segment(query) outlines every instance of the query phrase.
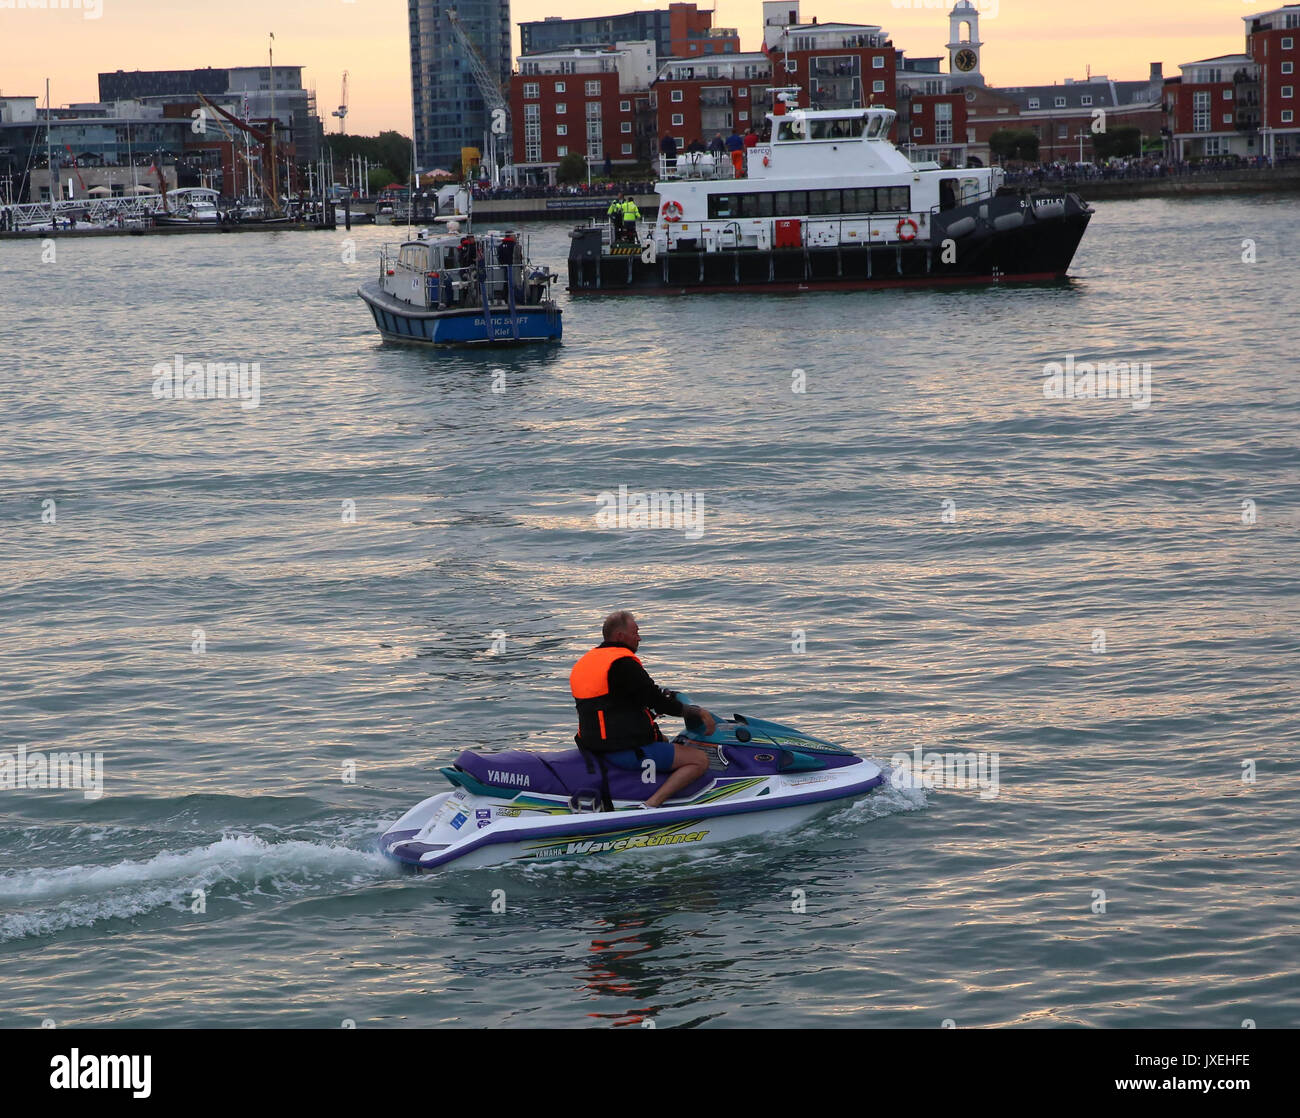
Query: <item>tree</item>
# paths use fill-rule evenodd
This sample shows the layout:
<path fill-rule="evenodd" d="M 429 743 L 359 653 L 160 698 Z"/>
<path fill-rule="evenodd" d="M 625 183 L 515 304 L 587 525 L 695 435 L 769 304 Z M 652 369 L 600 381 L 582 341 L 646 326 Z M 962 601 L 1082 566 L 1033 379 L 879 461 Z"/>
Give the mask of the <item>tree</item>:
<path fill-rule="evenodd" d="M 557 178 L 560 183 L 571 184 L 585 181 L 587 164 L 583 156 L 577 153 L 569 153 L 562 157 L 559 162 L 557 172 Z"/>
<path fill-rule="evenodd" d="M 1135 126 L 1123 126 L 1093 135 L 1093 144 L 1095 155 L 1098 160 L 1105 160 L 1113 157 L 1140 156 L 1141 136 L 1141 129 Z"/>
<path fill-rule="evenodd" d="M 378 167 L 370 170 L 367 181 L 368 193 L 372 195 L 381 191 L 389 185 L 398 180 L 387 167 Z"/>
<path fill-rule="evenodd" d="M 1013 159 L 1036 161 L 1039 155 L 1039 139 L 1032 130 L 1012 130 L 1008 129 L 995 132 L 990 136 L 989 143 L 992 154 L 1004 160 Z"/>

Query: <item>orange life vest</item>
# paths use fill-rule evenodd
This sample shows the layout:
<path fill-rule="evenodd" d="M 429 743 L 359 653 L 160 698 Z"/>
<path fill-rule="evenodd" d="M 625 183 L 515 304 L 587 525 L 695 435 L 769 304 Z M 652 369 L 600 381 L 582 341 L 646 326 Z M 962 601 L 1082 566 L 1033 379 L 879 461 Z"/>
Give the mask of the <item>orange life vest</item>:
<path fill-rule="evenodd" d="M 570 674 L 570 687 L 577 708 L 579 725 L 577 741 L 581 748 L 594 752 L 615 752 L 637 748 L 661 738 L 653 713 L 648 708 L 617 702 L 610 691 L 608 677 L 610 667 L 625 656 L 641 662 L 630 649 L 619 646 L 599 646 L 584 654 L 573 667 Z"/>

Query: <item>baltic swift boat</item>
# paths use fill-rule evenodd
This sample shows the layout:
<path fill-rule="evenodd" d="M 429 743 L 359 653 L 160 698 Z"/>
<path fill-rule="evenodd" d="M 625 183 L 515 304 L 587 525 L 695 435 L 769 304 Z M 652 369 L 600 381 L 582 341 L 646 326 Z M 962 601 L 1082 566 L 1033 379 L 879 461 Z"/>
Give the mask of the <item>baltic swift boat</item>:
<path fill-rule="evenodd" d="M 474 235 L 469 228 L 472 198 L 467 187 L 446 187 L 439 193 L 439 207 L 448 206 L 453 212 L 434 219 L 442 229 L 425 231 L 397 245 L 387 244 L 381 248 L 378 279 L 358 288 L 384 341 L 447 346 L 490 346 L 561 340 L 563 314 L 551 295 L 551 285 L 559 278 L 545 267 L 530 263 L 526 239 L 510 230 Z"/>
<path fill-rule="evenodd" d="M 657 218 L 636 244 L 617 241 L 608 227 L 596 223 L 570 232 L 569 291 L 576 294 L 647 294 L 740 291 L 768 292 L 1045 281 L 1064 278 L 1093 212 L 1077 195 L 1058 190 L 1046 192 L 1007 188 L 1001 168 L 942 169 L 936 164 L 913 164 L 888 138 L 897 113 L 885 108 L 826 110 L 790 109 L 780 100 L 769 119 L 772 139 L 746 150 L 746 177 L 736 178 L 731 160 L 704 153 L 662 158 Z"/>
<path fill-rule="evenodd" d="M 640 772 L 601 767 L 579 750 L 548 752 L 513 750 L 494 753 L 461 752 L 454 765 L 440 770 L 453 787 L 421 802 L 399 819 L 380 839 L 382 852 L 415 871 L 434 870 L 453 862 L 468 867 L 617 855 L 677 853 L 745 836 L 795 827 L 831 807 L 858 799 L 883 786 L 885 775 L 878 766 L 842 747 L 775 723 L 736 714 L 731 721 L 720 720 L 711 736 L 696 722 L 676 739 L 703 749 L 710 757 L 709 773 L 657 809 L 640 806 L 667 777 L 666 772 L 647 784 Z"/>

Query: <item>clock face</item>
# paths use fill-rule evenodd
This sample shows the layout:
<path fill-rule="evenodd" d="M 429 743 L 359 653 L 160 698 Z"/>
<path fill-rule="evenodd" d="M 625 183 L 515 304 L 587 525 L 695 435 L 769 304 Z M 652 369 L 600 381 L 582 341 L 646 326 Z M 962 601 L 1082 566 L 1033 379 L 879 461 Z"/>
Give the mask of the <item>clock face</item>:
<path fill-rule="evenodd" d="M 954 58 L 954 62 L 957 68 L 964 72 L 968 72 L 974 69 L 977 64 L 977 57 L 974 51 L 968 48 L 958 51 Z"/>

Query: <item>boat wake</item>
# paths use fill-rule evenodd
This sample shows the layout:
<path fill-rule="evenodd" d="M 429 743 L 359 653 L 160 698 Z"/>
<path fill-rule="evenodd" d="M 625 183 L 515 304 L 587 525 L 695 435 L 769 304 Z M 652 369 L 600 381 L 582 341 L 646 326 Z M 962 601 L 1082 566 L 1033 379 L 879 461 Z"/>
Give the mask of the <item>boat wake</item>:
<path fill-rule="evenodd" d="M 282 896 L 337 889 L 340 884 L 360 884 L 397 873 L 393 865 L 379 853 L 337 844 L 293 840 L 275 843 L 248 834 L 233 834 L 181 853 L 164 852 L 146 860 L 124 860 L 112 865 L 79 865 L 60 868 L 38 868 L 0 873 L 0 943 L 87 926 L 113 919 L 128 919 L 163 909 L 189 912 L 200 895 L 207 904 L 219 899 L 249 905 L 255 895 Z"/>

